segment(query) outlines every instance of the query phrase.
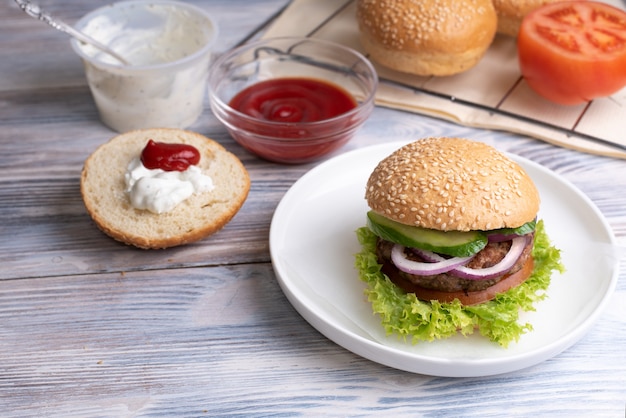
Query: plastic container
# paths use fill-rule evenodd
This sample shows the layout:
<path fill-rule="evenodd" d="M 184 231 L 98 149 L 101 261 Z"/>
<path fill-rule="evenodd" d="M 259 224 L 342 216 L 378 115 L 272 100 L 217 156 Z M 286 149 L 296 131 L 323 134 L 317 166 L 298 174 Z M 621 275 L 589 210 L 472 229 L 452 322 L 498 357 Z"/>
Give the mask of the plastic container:
<path fill-rule="evenodd" d="M 89 45 L 83 44 L 73 39 L 70 44 L 84 62 L 86 77 L 102 122 L 119 133 L 135 129 L 164 127 L 184 128 L 194 123 L 202 112 L 213 43 L 217 35 L 217 28 L 211 17 L 201 9 L 187 3 L 165 0 L 131 0 L 111 4 L 91 12 L 76 22 L 75 27 L 111 48 L 130 62 L 131 66 L 124 66 L 114 58 Z"/>

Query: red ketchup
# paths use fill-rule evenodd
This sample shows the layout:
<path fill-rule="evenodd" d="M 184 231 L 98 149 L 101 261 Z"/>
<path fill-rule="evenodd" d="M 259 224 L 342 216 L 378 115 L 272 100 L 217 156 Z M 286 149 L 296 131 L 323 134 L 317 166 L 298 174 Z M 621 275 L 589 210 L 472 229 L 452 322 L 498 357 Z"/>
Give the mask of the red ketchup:
<path fill-rule="evenodd" d="M 149 169 L 161 169 L 165 171 L 185 171 L 191 165 L 196 165 L 200 160 L 200 153 L 196 148 L 188 144 L 156 142 L 150 139 L 141 153 L 141 160 L 144 166 Z"/>
<path fill-rule="evenodd" d="M 357 102 L 349 93 L 339 86 L 320 80 L 309 78 L 279 78 L 260 82 L 250 86 L 239 92 L 229 103 L 230 107 L 253 118 L 253 120 L 240 120 L 232 122 L 240 129 L 236 134 L 239 142 L 251 151 L 268 159 L 281 162 L 305 162 L 327 153 L 340 146 L 350 138 L 346 133 L 353 121 L 342 119 L 334 121 L 327 121 L 357 107 Z M 260 142 L 255 139 L 255 135 L 285 139 L 289 141 Z M 298 139 L 305 140 L 299 143 Z"/>
<path fill-rule="evenodd" d="M 314 122 L 332 118 L 353 109 L 357 106 L 355 99 L 340 87 L 319 80 L 304 78 L 280 78 L 260 82 L 248 87 L 237 94 L 229 104 L 232 108 L 253 117 L 269 121 L 291 123 Z"/>

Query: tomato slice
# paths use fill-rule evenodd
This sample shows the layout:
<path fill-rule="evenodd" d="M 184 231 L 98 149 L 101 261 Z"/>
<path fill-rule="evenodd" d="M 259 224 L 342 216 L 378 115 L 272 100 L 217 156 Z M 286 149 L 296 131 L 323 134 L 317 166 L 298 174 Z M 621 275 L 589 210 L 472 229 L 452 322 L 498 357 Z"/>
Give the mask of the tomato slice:
<path fill-rule="evenodd" d="M 626 86 L 626 12 L 606 4 L 592 1 L 569 1 L 548 4 L 532 11 L 523 20 L 518 36 L 518 55 L 521 73 L 530 87 L 542 96 L 556 103 L 569 105 L 587 102 L 595 98 L 609 96 Z"/>

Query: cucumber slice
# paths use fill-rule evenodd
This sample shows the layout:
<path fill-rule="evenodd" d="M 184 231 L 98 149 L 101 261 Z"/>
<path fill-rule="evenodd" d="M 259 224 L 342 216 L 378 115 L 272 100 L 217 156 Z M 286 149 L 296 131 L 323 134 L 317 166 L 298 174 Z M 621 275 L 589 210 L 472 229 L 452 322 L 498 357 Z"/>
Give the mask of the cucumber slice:
<path fill-rule="evenodd" d="M 457 231 L 440 231 L 407 225 L 396 222 L 372 211 L 367 212 L 367 225 L 375 234 L 384 239 L 405 246 L 427 250 L 442 254 L 459 257 L 467 257 L 475 254 L 485 247 L 487 243 L 487 238 L 485 234 L 479 231 L 471 231 L 467 232 Z"/>
<path fill-rule="evenodd" d="M 487 231 L 488 234 L 497 233 L 495 234 L 510 235 L 525 235 L 534 231 L 536 227 L 536 219 L 528 222 L 516 228 L 505 228 L 494 230 Z"/>

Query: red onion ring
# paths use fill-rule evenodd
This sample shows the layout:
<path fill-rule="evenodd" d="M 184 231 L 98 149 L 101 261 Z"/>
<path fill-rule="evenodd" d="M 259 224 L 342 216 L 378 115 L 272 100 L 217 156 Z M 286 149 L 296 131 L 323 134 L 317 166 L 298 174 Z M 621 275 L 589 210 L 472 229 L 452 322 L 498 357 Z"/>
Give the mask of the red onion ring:
<path fill-rule="evenodd" d="M 420 275 L 434 275 L 444 273 L 463 265 L 470 261 L 474 257 L 455 257 L 447 259 L 441 257 L 434 253 L 431 253 L 439 258 L 434 262 L 421 262 L 408 259 L 405 253 L 405 247 L 396 243 L 392 248 L 391 255 L 391 260 L 398 269 L 409 274 Z M 430 257 L 422 257 L 427 259 Z"/>
<path fill-rule="evenodd" d="M 513 267 L 521 255 L 528 242 L 530 235 L 525 235 L 513 237 L 511 247 L 503 259 L 498 263 L 490 267 L 479 269 L 468 268 L 464 266 L 474 257 L 462 257 L 445 258 L 436 253 L 429 251 L 414 248 L 410 249 L 428 262 L 422 262 L 414 261 L 407 258 L 404 252 L 405 247 L 397 244 L 392 248 L 391 257 L 392 261 L 396 266 L 400 270 L 410 274 L 421 275 L 434 275 L 448 272 L 458 277 L 473 280 L 485 280 L 500 276 L 504 274 Z"/>
<path fill-rule="evenodd" d="M 528 242 L 528 236 L 519 236 L 513 239 L 511 247 L 503 259 L 498 263 L 490 267 L 479 269 L 474 269 L 462 266 L 457 267 L 449 271 L 456 276 L 466 279 L 475 280 L 484 280 L 493 278 L 504 274 L 513 267 L 523 252 Z"/>

